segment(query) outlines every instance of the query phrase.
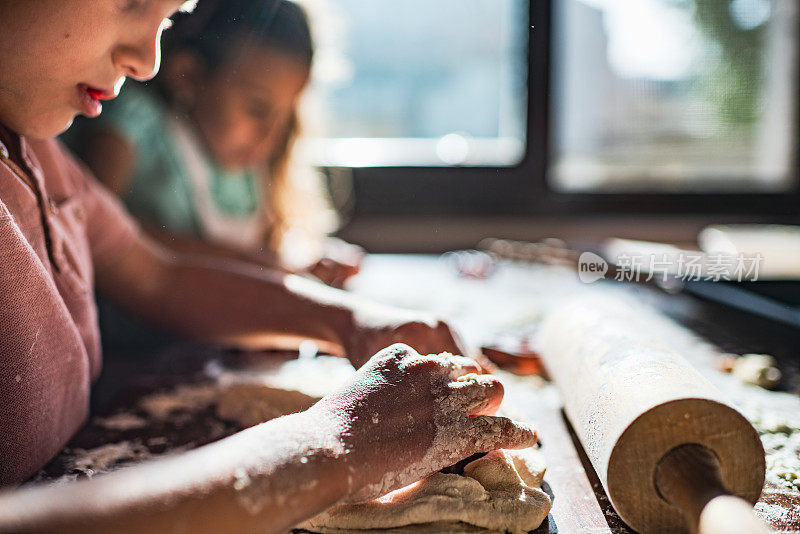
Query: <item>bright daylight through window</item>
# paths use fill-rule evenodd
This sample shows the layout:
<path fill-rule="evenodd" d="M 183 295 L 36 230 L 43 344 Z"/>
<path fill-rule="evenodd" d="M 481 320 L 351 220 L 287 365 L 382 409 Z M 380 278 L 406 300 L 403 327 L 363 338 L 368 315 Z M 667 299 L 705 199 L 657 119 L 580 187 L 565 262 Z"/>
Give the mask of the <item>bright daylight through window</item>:
<path fill-rule="evenodd" d="M 562 192 L 706 192 L 783 191 L 793 184 L 795 160 L 797 109 L 797 27 L 798 3 L 794 0 L 555 0 L 551 97 L 552 159 L 549 174 L 550 186 Z"/>
<path fill-rule="evenodd" d="M 306 103 L 307 133 L 306 147 L 314 163 L 337 166 L 434 166 L 465 165 L 510 166 L 519 163 L 525 152 L 527 93 L 528 1 L 522 0 L 304 0 L 313 20 L 325 22 L 314 27 L 317 49 L 313 78 Z"/>

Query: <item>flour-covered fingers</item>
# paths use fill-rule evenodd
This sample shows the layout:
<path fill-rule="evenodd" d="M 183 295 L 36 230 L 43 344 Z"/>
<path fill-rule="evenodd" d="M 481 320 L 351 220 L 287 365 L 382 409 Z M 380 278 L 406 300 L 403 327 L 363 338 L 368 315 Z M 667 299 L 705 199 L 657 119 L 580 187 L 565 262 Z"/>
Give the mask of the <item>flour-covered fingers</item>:
<path fill-rule="evenodd" d="M 464 404 L 466 410 L 466 414 L 470 416 L 489 415 L 495 414 L 502 400 L 504 392 L 503 385 L 497 378 L 490 375 L 482 375 L 471 373 L 459 377 L 453 381 L 448 386 L 455 396 L 456 394 Z"/>
<path fill-rule="evenodd" d="M 439 363 L 443 367 L 448 370 L 448 375 L 451 380 L 455 380 L 462 376 L 470 374 L 480 374 L 482 371 L 478 363 L 470 358 L 462 356 L 446 353 L 429 355 L 428 357 Z"/>
<path fill-rule="evenodd" d="M 387 360 L 409 365 L 417 361 L 420 356 L 418 352 L 415 349 L 408 345 L 403 343 L 394 343 L 377 352 L 371 359 L 380 360 Z"/>
<path fill-rule="evenodd" d="M 481 415 L 467 420 L 464 425 L 464 432 L 461 439 L 466 440 L 468 446 L 472 448 L 473 452 L 486 452 L 497 449 L 519 449 L 533 446 L 538 442 L 535 430 L 526 424 L 505 417 L 501 417 Z"/>

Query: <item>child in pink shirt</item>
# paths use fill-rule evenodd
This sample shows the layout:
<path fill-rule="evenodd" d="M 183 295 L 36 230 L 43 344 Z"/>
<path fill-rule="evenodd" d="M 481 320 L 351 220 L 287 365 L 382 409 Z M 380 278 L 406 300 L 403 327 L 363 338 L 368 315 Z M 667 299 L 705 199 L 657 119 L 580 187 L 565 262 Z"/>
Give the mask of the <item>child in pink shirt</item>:
<path fill-rule="evenodd" d="M 353 381 L 305 412 L 274 420 L 184 455 L 70 487 L 26 491 L 0 497 L 0 531 L 96 532 L 122 528 L 131 532 L 172 530 L 178 525 L 187 532 L 281 531 L 335 503 L 375 497 L 479 451 L 533 444 L 533 431 L 512 421 L 492 416 L 502 397 L 502 386 L 492 377 L 478 374 L 476 362 L 457 356 L 421 356 L 408 346 L 394 345 L 369 359 L 373 352 L 401 340 L 423 353 L 460 352 L 449 326 L 428 316 L 377 305 L 311 281 L 225 260 L 190 261 L 147 240 L 115 200 L 53 140 L 79 112 L 94 118 L 102 112 L 102 101 L 115 97 L 126 77 L 145 80 L 155 75 L 159 62 L 159 37 L 174 12 L 191 7 L 178 0 L 0 0 L 0 171 L 0 486 L 21 482 L 57 452 L 86 418 L 90 383 L 99 373 L 101 360 L 93 295 L 95 284 L 132 312 L 177 331 L 208 341 L 254 346 L 278 340 L 308 338 L 362 366 Z M 244 479 L 257 487 L 258 506 L 244 509 L 233 488 Z"/>

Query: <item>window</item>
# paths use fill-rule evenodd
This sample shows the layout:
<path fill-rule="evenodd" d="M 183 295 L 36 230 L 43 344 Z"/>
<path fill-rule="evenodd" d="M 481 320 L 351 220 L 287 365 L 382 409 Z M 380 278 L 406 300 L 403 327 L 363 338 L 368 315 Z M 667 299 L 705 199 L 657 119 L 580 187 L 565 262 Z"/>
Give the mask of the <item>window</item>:
<path fill-rule="evenodd" d="M 551 158 L 548 174 L 548 185 L 561 192 L 780 192 L 792 187 L 794 178 L 798 89 L 797 84 L 797 2 L 791 0 L 561 0 L 553 3 L 551 123 Z"/>
<path fill-rule="evenodd" d="M 353 167 L 417 166 L 510 166 L 518 164 L 525 154 L 527 105 L 528 0 L 305 0 L 312 19 L 321 21 L 314 28 L 317 51 L 311 85 L 306 99 L 309 136 L 306 146 L 312 160 L 321 165 Z"/>
<path fill-rule="evenodd" d="M 569 217 L 585 215 L 671 214 L 735 220 L 797 220 L 800 199 L 797 167 L 800 40 L 798 36 L 800 4 L 792 0 L 301 0 L 313 15 L 318 51 L 306 116 L 311 139 L 306 145 L 312 160 L 330 169 L 334 189 L 353 218 L 425 216 Z"/>

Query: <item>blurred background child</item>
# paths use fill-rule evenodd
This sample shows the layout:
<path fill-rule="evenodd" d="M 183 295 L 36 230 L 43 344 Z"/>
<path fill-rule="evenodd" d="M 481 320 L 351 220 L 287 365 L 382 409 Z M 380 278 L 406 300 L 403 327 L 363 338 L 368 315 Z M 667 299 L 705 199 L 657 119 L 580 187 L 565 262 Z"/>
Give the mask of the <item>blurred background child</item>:
<path fill-rule="evenodd" d="M 165 58 L 159 78 L 146 84 L 129 84 L 115 102 L 108 104 L 100 120 L 76 124 L 66 139 L 102 181 L 117 194 L 153 237 L 180 251 L 227 256 L 294 272 L 308 272 L 328 284 L 341 287 L 348 278 L 358 272 L 362 249 L 325 236 L 335 228 L 336 220 L 318 176 L 309 168 L 297 164 L 293 149 L 301 130 L 297 106 L 309 79 L 314 51 L 307 15 L 296 3 L 288 1 L 244 0 L 222 1 L 206 0 L 192 17 L 179 18 L 165 37 Z"/>

